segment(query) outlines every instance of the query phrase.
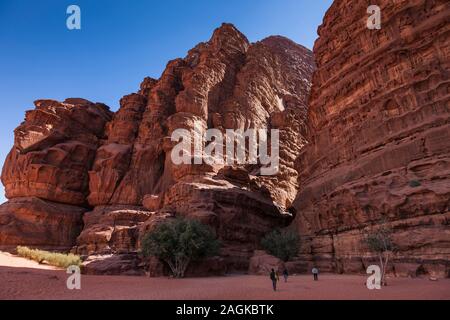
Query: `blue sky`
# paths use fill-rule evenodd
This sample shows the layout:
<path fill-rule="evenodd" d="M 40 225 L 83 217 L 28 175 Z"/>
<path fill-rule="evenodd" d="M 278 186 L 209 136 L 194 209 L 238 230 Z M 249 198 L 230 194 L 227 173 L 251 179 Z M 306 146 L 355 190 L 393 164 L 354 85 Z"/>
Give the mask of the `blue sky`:
<path fill-rule="evenodd" d="M 231 22 L 253 42 L 271 35 L 283 35 L 311 49 L 317 36 L 317 27 L 321 24 L 324 14 L 333 0 L 192 0 L 188 1 L 176 0 L 153 1 L 149 0 L 35 0 L 0 0 L 0 135 L 0 163 L 2 164 L 13 143 L 13 130 L 23 120 L 25 111 L 32 108 L 34 100 L 44 98 L 63 100 L 68 97 L 82 97 L 92 101 L 105 103 L 116 111 L 121 96 L 137 91 L 141 80 L 147 76 L 158 78 L 169 60 L 179 57 L 184 57 L 187 51 L 199 42 L 209 40 L 213 30 L 224 22 Z M 70 31 L 66 26 L 66 8 L 74 3 L 81 8 L 82 29 Z M 0 191 L 0 203 L 5 200 L 2 185 Z"/>

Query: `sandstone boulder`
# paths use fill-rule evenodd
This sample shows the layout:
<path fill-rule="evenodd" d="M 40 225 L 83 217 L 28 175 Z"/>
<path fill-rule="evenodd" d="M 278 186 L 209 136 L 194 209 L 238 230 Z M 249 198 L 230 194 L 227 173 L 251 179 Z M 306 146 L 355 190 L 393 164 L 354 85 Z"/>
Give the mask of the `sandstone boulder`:
<path fill-rule="evenodd" d="M 5 203 L 0 206 L 0 248 L 8 250 L 15 250 L 18 245 L 28 246 L 34 248 L 40 248 L 50 250 L 69 250 L 75 243 L 76 238 L 81 231 L 82 227 L 82 215 L 86 210 L 82 208 L 74 206 L 55 203 L 37 198 L 33 197 L 25 197 L 21 198 L 15 198 Z"/>
<path fill-rule="evenodd" d="M 100 255 L 90 256 L 83 262 L 82 266 L 82 270 L 83 274 L 92 275 L 117 275 L 136 276 L 140 276 L 144 275 L 144 271 L 139 265 L 140 259 L 137 255 L 133 254 L 117 254 L 115 255 Z"/>
<path fill-rule="evenodd" d="M 83 218 L 84 222 L 84 226 L 83 230 L 77 239 L 77 246 L 76 251 L 81 254 L 109 254 L 116 253 L 121 254 L 138 251 L 138 244 L 140 227 L 151 217 L 151 213 L 145 210 L 141 207 L 119 206 L 98 206 L 91 212 L 86 212 Z"/>
<path fill-rule="evenodd" d="M 250 260 L 248 272 L 249 274 L 262 275 L 269 275 L 272 269 L 273 269 L 281 275 L 285 267 L 285 263 L 278 258 L 268 254 L 264 251 L 256 250 Z"/>

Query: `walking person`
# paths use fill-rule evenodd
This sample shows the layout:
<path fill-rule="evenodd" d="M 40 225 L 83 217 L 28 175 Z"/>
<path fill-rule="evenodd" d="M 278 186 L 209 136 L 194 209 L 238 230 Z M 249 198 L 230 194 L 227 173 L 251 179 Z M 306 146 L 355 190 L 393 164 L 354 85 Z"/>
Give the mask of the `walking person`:
<path fill-rule="evenodd" d="M 288 279 L 289 274 L 287 268 L 284 268 L 283 275 L 285 282 L 286 283 Z"/>
<path fill-rule="evenodd" d="M 279 279 L 277 274 L 274 269 L 272 269 L 270 274 L 270 278 L 272 282 L 273 286 L 273 290 L 276 291 L 277 289 L 277 282 Z"/>
<path fill-rule="evenodd" d="M 312 271 L 314 279 L 314 281 L 318 281 L 318 277 L 319 271 L 317 267 L 313 267 Z"/>

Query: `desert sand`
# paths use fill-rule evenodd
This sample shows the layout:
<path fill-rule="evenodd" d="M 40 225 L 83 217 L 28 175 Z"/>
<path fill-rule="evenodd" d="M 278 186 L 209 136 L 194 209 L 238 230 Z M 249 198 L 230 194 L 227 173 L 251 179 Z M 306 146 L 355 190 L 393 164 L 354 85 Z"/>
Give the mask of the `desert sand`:
<path fill-rule="evenodd" d="M 290 277 L 287 283 L 279 282 L 279 291 L 273 293 L 270 280 L 264 276 L 232 275 L 225 277 L 177 279 L 117 276 L 81 276 L 81 290 L 67 290 L 66 281 L 69 275 L 63 270 L 41 265 L 34 262 L 7 254 L 0 253 L 0 299 L 5 300 L 23 299 L 30 300 L 38 299 L 75 300 L 120 299 L 153 300 L 256 300 L 260 299 L 273 300 L 299 300 L 336 299 L 340 300 L 383 299 L 441 299 L 450 300 L 450 279 L 441 279 L 437 281 L 431 281 L 425 278 L 421 279 L 395 278 L 389 280 L 389 286 L 380 290 L 369 291 L 365 285 L 366 277 L 355 275 L 337 275 L 329 274 L 321 275 L 318 282 L 314 282 L 310 276 L 304 275 Z"/>
<path fill-rule="evenodd" d="M 37 263 L 37 262 L 16 256 L 10 254 L 5 252 L 0 252 L 0 267 L 4 267 L 25 268 L 39 269 L 46 270 L 61 270 L 57 268 L 52 266 Z"/>

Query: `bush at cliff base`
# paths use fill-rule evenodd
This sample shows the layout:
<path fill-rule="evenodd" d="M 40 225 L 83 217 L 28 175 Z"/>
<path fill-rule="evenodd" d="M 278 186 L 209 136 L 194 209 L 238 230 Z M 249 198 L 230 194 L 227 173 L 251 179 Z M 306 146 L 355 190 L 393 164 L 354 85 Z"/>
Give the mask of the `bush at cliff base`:
<path fill-rule="evenodd" d="M 27 247 L 19 246 L 17 248 L 17 254 L 22 257 L 35 261 L 42 264 L 46 264 L 62 268 L 67 268 L 70 266 L 80 266 L 82 262 L 80 257 L 76 255 L 72 254 L 67 254 L 50 252 L 36 249 L 31 249 Z"/>
<path fill-rule="evenodd" d="M 174 277 L 179 278 L 184 277 L 185 272 L 190 262 L 195 261 L 211 256 L 217 255 L 219 250 L 220 244 L 211 228 L 195 220 L 177 218 L 160 224 L 152 231 L 144 236 L 141 247 L 143 255 L 147 257 L 154 256 L 167 263 L 172 271 Z"/>
<path fill-rule="evenodd" d="M 280 259 L 285 262 L 289 261 L 297 255 L 299 250 L 299 238 L 298 233 L 293 230 L 274 230 L 268 234 L 262 239 L 261 244 L 265 251 L 274 256 Z"/>

